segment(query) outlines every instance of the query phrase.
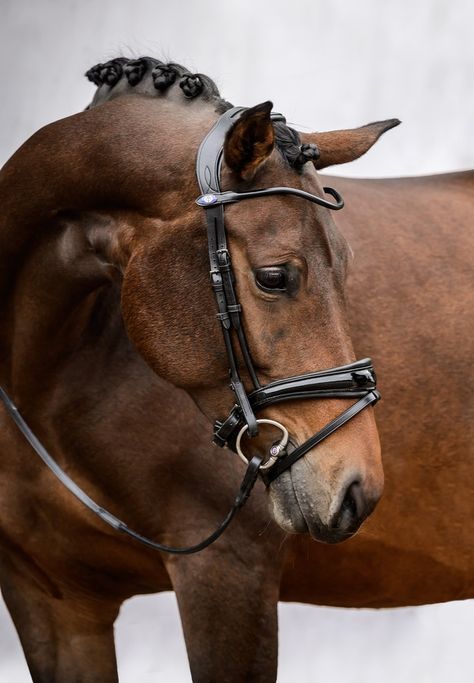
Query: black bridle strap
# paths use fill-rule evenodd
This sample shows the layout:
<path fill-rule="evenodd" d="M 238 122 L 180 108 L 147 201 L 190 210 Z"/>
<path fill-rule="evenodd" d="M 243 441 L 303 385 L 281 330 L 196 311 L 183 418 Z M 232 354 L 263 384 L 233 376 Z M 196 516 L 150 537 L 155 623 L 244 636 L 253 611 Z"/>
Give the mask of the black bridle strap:
<path fill-rule="evenodd" d="M 216 122 L 206 135 L 202 142 L 198 151 L 196 166 L 197 179 L 202 193 L 220 193 L 220 171 L 222 162 L 223 150 L 223 140 L 227 132 L 233 125 L 245 109 L 244 107 L 233 107 L 225 112 Z"/>
<path fill-rule="evenodd" d="M 204 139 L 198 151 L 196 170 L 199 186 L 203 194 L 195 202 L 206 210 L 206 216 L 211 284 L 215 295 L 217 307 L 217 317 L 221 324 L 226 349 L 228 357 L 232 388 L 235 394 L 239 410 L 252 438 L 258 434 L 257 418 L 239 372 L 239 365 L 232 342 L 232 330 L 235 331 L 245 365 L 255 390 L 259 390 L 261 386 L 252 360 L 244 330 L 241 321 L 241 307 L 237 298 L 225 227 L 224 205 L 242 200 L 274 195 L 294 195 L 331 209 L 341 209 L 344 204 L 342 198 L 334 188 L 324 188 L 326 192 L 336 199 L 336 204 L 305 191 L 288 187 L 276 187 L 240 193 L 229 191 L 221 192 L 220 183 L 220 175 L 223 153 L 223 141 L 227 132 L 234 124 L 244 110 L 241 106 L 229 110 L 220 117 Z M 272 114 L 272 120 L 282 120 L 281 114 Z"/>
<path fill-rule="evenodd" d="M 202 541 L 194 545 L 186 547 L 173 547 L 152 540 L 131 529 L 121 520 L 93 500 L 82 488 L 77 485 L 52 457 L 33 432 L 24 419 L 16 406 L 1 386 L 0 389 L 0 398 L 3 402 L 8 412 L 22 434 L 36 453 L 55 476 L 82 504 L 112 528 L 121 532 L 152 549 L 173 554 L 191 554 L 201 551 L 218 539 L 228 526 L 238 511 L 245 503 L 257 479 L 262 459 L 256 455 L 250 460 L 239 490 L 232 506 L 225 518 L 214 532 Z"/>
<path fill-rule="evenodd" d="M 257 420 L 250 404 L 248 396 L 239 372 L 239 367 L 232 342 L 231 329 L 235 330 L 243 359 L 254 388 L 259 388 L 260 384 L 252 360 L 247 341 L 241 322 L 241 307 L 236 296 L 234 279 L 227 242 L 224 218 L 224 201 L 204 202 L 207 209 L 206 216 L 211 283 L 217 303 L 217 318 L 221 323 L 224 341 L 229 359 L 231 386 L 248 427 L 250 436 L 256 436 L 258 432 Z M 223 153 L 223 139 L 245 108 L 234 107 L 223 114 L 207 134 L 200 146 L 197 157 L 196 170 L 199 187 L 202 193 L 217 193 L 204 195 L 208 197 L 228 197 L 228 193 L 220 193 L 220 175 Z M 272 113 L 272 121 L 284 120 L 281 114 Z"/>
<path fill-rule="evenodd" d="M 375 390 L 364 396 L 338 416 L 323 427 L 323 428 L 294 450 L 279 457 L 274 465 L 267 470 L 261 470 L 260 474 L 264 482 L 267 486 L 279 476 L 283 472 L 290 467 L 313 448 L 345 424 L 368 406 L 376 403 L 380 398 L 380 393 Z"/>
<path fill-rule="evenodd" d="M 235 292 L 225 231 L 223 209 L 222 204 L 209 209 L 206 213 L 209 263 L 211 284 L 215 297 L 218 311 L 217 317 L 220 322 L 229 362 L 231 385 L 234 392 L 239 406 L 249 427 L 249 433 L 254 437 L 258 432 L 256 417 L 250 405 L 248 396 L 239 373 L 238 363 L 233 346 L 231 332 L 232 327 L 238 332 L 241 328 L 240 315 L 240 309 Z M 250 376 L 255 378 L 254 386 L 259 387 L 244 334 L 238 334 L 238 338 L 244 359 L 248 363 Z"/>
<path fill-rule="evenodd" d="M 323 371 L 319 371 L 299 376 L 285 378 L 260 387 L 249 394 L 249 400 L 253 411 L 257 412 L 269 405 L 288 400 L 342 398 L 361 398 L 376 388 L 376 379 L 371 360 L 367 358 L 353 363 Z M 214 441 L 217 445 L 221 446 L 234 441 L 238 431 L 245 422 L 239 405 L 235 405 L 226 419 L 215 423 Z"/>
<path fill-rule="evenodd" d="M 332 187 L 324 187 L 324 192 L 334 198 L 334 202 L 297 188 L 287 187 L 273 187 L 243 192 L 221 191 L 220 182 L 225 136 L 243 112 L 244 108 L 234 108 L 225 112 L 217 121 L 202 142 L 197 156 L 196 171 L 201 194 L 196 200 L 197 205 L 205 210 L 208 233 L 208 244 L 211 275 L 218 311 L 217 316 L 221 323 L 228 355 L 231 377 L 231 386 L 235 394 L 237 403 L 224 421 L 215 421 L 214 442 L 220 446 L 234 447 L 238 432 L 246 427 L 250 438 L 258 433 L 257 411 L 269 405 L 287 400 L 314 398 L 360 398 L 356 403 L 297 448 L 290 454 L 282 452 L 274 463 L 261 470 L 262 478 L 267 485 L 298 459 L 366 407 L 376 402 L 380 397 L 376 389 L 376 379 L 370 359 L 366 359 L 338 368 L 283 379 L 264 386 L 260 385 L 252 360 L 241 320 L 241 308 L 236 295 L 230 255 L 227 245 L 224 211 L 225 205 L 251 199 L 277 195 L 298 197 L 332 210 L 341 210 L 344 205 L 341 195 Z M 239 374 L 238 363 L 232 344 L 232 331 L 236 332 L 246 366 L 255 389 L 248 395 Z M 281 115 L 274 114 L 272 120 L 281 119 Z"/>
<path fill-rule="evenodd" d="M 341 195 L 332 187 L 323 187 L 324 192 L 332 196 L 337 201 L 334 203 L 323 198 L 297 188 L 283 186 L 281 187 L 274 187 L 240 193 L 231 191 L 210 193 L 202 195 L 195 200 L 197 204 L 203 208 L 233 203 L 243 200 L 276 195 L 290 195 L 302 198 L 332 210 L 341 210 L 344 206 L 344 202 Z"/>

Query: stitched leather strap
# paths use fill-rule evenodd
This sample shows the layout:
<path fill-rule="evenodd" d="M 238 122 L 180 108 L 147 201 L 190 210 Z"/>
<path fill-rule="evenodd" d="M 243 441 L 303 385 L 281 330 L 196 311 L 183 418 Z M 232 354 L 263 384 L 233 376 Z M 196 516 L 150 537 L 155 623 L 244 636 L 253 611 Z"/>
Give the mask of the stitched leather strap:
<path fill-rule="evenodd" d="M 275 195 L 291 195 L 299 197 L 333 210 L 341 210 L 344 206 L 344 202 L 341 195 L 333 188 L 329 187 L 323 187 L 324 192 L 332 196 L 336 201 L 335 203 L 318 196 L 296 188 L 286 187 L 273 187 L 241 193 L 231 191 L 207 193 L 199 197 L 195 200 L 198 205 L 206 209 L 211 206 L 220 206 L 226 204 L 233 203 L 247 199 L 258 198 Z"/>
<path fill-rule="evenodd" d="M 234 124 L 235 122 L 246 109 L 245 107 L 233 107 L 223 113 L 210 130 L 203 140 L 198 151 L 196 166 L 196 172 L 199 185 L 202 194 L 215 193 L 220 193 L 220 172 L 222 163 L 223 151 L 223 143 L 226 134 Z M 281 121 L 285 122 L 285 118 L 282 114 L 272 111 L 271 116 L 272 121 L 276 122 Z"/>
<path fill-rule="evenodd" d="M 378 400 L 379 394 L 375 391 L 376 380 L 370 358 L 341 367 L 280 380 L 265 386 L 261 386 L 254 368 L 244 330 L 241 321 L 241 308 L 236 295 L 230 254 L 227 245 L 224 210 L 226 204 L 272 195 L 292 195 L 318 204 L 328 209 L 339 210 L 345 205 L 338 191 L 326 186 L 323 190 L 334 198 L 334 202 L 299 189 L 288 187 L 274 187 L 243 192 L 221 191 L 220 176 L 225 136 L 245 109 L 237 107 L 228 110 L 218 120 L 203 141 L 198 152 L 196 170 L 199 185 L 202 193 L 195 201 L 206 213 L 211 280 L 216 298 L 218 312 L 217 316 L 221 323 L 230 367 L 231 383 L 237 402 L 226 419 L 215 423 L 214 441 L 217 445 L 234 447 L 237 433 L 246 424 L 250 437 L 255 436 L 258 432 L 256 413 L 267 406 L 281 401 L 312 398 L 360 398 L 356 403 L 290 454 L 283 454 L 270 469 L 260 471 L 267 486 L 277 476 L 321 441 L 366 407 Z M 239 374 L 238 363 L 232 343 L 232 331 L 236 334 L 248 372 L 255 390 L 247 394 Z M 281 114 L 272 114 L 272 120 L 282 120 Z"/>
<path fill-rule="evenodd" d="M 370 359 L 366 358 L 347 365 L 294 377 L 285 378 L 260 387 L 249 394 L 249 401 L 253 411 L 257 412 L 269 405 L 288 400 L 294 400 L 322 398 L 360 398 L 376 388 L 376 376 Z M 220 446 L 228 445 L 233 448 L 236 435 L 245 422 L 241 413 L 239 405 L 235 405 L 226 419 L 215 423 L 214 442 Z"/>
<path fill-rule="evenodd" d="M 220 192 L 220 170 L 222 162 L 223 148 L 223 141 L 227 132 L 245 109 L 244 107 L 233 107 L 224 113 L 210 130 L 203 140 L 198 151 L 196 166 L 197 177 L 200 189 L 203 194 Z"/>
<path fill-rule="evenodd" d="M 224 225 L 223 206 L 217 206 L 209 209 L 206 213 L 207 230 L 211 285 L 214 292 L 218 312 L 217 317 L 221 324 L 229 363 L 231 386 L 234 392 L 244 420 L 249 426 L 249 434 L 254 437 L 258 432 L 257 422 L 246 391 L 239 373 L 238 363 L 232 342 L 231 327 L 238 331 L 241 327 L 240 318 L 240 309 L 234 287 Z M 259 386 L 243 332 L 238 338 L 245 361 L 249 366 L 250 376 L 254 375 L 257 383 L 253 386 Z"/>

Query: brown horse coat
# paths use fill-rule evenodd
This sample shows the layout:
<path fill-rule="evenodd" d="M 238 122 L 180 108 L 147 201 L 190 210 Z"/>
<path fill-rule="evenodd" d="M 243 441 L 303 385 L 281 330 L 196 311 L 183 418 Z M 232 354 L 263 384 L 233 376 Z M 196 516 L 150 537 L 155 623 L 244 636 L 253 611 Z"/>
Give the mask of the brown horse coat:
<path fill-rule="evenodd" d="M 175 197 L 168 187 L 166 204 L 159 196 L 167 176 L 177 167 L 192 169 L 187 144 L 177 148 L 164 136 L 158 174 L 154 148 L 137 144 L 148 135 L 158 109 L 142 102 L 138 118 L 131 100 L 68 120 L 32 139 L 4 170 L 0 192 L 4 215 L 0 239 L 1 276 L 0 381 L 12 392 L 26 418 L 57 459 L 91 495 L 142 532 L 168 543 L 192 543 L 219 522 L 237 487 L 241 470 L 236 460 L 209 446 L 209 424 L 188 395 L 152 372 L 125 333 L 119 303 L 122 268 L 137 251 L 136 234 L 129 228 L 131 214 L 147 237 L 171 220 L 176 231 L 190 224 L 188 214 L 182 215 L 181 192 L 191 196 L 195 181 L 184 174 Z M 298 537 L 290 541 L 281 590 L 282 599 L 345 605 L 403 604 L 472 596 L 472 556 L 470 548 L 469 482 L 468 387 L 464 376 L 469 359 L 466 298 L 470 272 L 467 268 L 467 199 L 472 176 L 465 174 L 429 179 L 390 181 L 334 181 L 346 196 L 347 209 L 338 221 L 355 254 L 349 286 L 353 338 L 360 354 L 371 353 L 378 368 L 384 400 L 378 417 L 387 461 L 387 493 L 378 513 L 355 540 L 340 547 L 325 547 Z M 248 505 L 220 542 L 201 555 L 179 559 L 155 554 L 106 529 L 65 492 L 33 454 L 11 422 L 2 416 L 0 475 L 0 578 L 3 594 L 16 625 L 35 683 L 116 682 L 113 624 L 122 600 L 137 593 L 176 590 L 194 681 L 274 681 L 276 673 L 276 610 L 285 545 L 283 533 L 268 516 L 263 486 L 257 488 Z M 122 311 L 148 361 L 157 362 L 152 345 L 165 341 L 138 325 L 129 302 L 141 292 L 138 270 L 122 290 Z M 182 344 L 201 338 L 179 309 L 152 308 L 157 317 L 173 314 L 179 336 L 171 340 L 170 358 L 182 361 L 186 377 L 203 370 L 182 352 Z M 368 414 L 314 457 L 318 467 L 330 469 L 331 451 L 357 444 L 375 439 Z M 213 117 L 193 109 L 194 137 L 187 142 L 196 148 Z M 179 265 L 182 254 L 169 239 L 159 261 L 164 269 Z M 300 333 L 310 321 L 302 320 L 284 343 L 296 334 L 299 359 L 306 359 Z M 217 336 L 209 339 L 216 366 L 223 356 Z M 206 275 L 206 262 L 188 260 L 202 282 Z M 352 355 L 335 340 L 321 352 Z M 323 325 L 305 343 L 318 349 Z M 114 136 L 101 138 L 100 127 L 111 125 Z M 162 276 L 150 263 L 149 279 Z M 198 384 L 193 396 L 206 405 Z M 337 325 L 334 329 L 346 344 L 346 335 Z"/>
<path fill-rule="evenodd" d="M 342 546 L 319 546 L 301 538 L 293 538 L 282 586 L 282 598 L 329 605 L 377 607 L 421 604 L 474 597 L 474 522 L 470 482 L 474 474 L 474 407 L 471 388 L 474 328 L 473 264 L 474 260 L 472 199 L 474 186 L 474 172 L 427 177 L 384 180 L 333 179 L 346 199 L 346 208 L 336 219 L 355 253 L 348 289 L 354 347 L 361 353 L 369 349 L 377 369 L 383 399 L 377 407 L 377 422 L 382 444 L 386 489 L 377 510 L 354 539 Z"/>

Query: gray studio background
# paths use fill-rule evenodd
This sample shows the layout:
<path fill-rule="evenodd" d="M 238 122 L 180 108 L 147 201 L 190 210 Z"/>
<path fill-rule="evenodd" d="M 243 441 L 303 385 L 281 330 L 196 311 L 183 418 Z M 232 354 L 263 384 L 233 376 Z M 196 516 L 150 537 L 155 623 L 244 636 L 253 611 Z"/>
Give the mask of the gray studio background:
<path fill-rule="evenodd" d="M 473 166 L 474 142 L 473 38 L 474 6 L 470 0 L 285 0 L 229 2 L 225 0 L 134 0 L 0 0 L 0 71 L 1 77 L 0 164 L 33 132 L 46 123 L 82 110 L 92 96 L 94 87 L 83 78 L 83 72 L 93 64 L 119 55 L 170 58 L 216 79 L 223 95 L 235 104 L 252 105 L 270 98 L 291 122 L 313 130 L 355 126 L 383 118 L 401 117 L 403 125 L 387 134 L 365 158 L 336 172 L 358 176 L 411 175 L 469 168 Z M 472 641 L 474 633 L 474 601 L 385 611 L 328 609 L 301 605 L 281 605 L 279 683 L 309 683 L 320 679 L 336 683 L 467 683 L 474 680 Z M 117 624 L 118 657 L 122 683 L 189 682 L 190 677 L 173 594 L 136 598 L 125 604 Z M 29 678 L 16 635 L 0 600 L 0 683 L 27 683 Z"/>

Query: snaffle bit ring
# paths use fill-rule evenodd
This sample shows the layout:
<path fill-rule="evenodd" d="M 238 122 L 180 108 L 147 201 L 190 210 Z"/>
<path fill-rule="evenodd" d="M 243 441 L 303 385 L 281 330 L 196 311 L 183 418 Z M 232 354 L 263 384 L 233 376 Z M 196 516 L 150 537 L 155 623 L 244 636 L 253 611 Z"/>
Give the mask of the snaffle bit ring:
<path fill-rule="evenodd" d="M 288 430 L 279 422 L 269 419 L 256 419 L 257 424 L 268 424 L 276 427 L 280 429 L 283 435 L 278 444 L 274 444 L 270 449 L 270 457 L 261 465 L 259 469 L 267 469 L 275 463 L 280 455 L 285 451 L 289 438 Z M 237 436 L 235 446 L 236 452 L 246 465 L 249 461 L 244 455 L 241 448 L 241 440 L 243 436 L 248 429 L 248 425 L 247 424 L 242 427 Z"/>

